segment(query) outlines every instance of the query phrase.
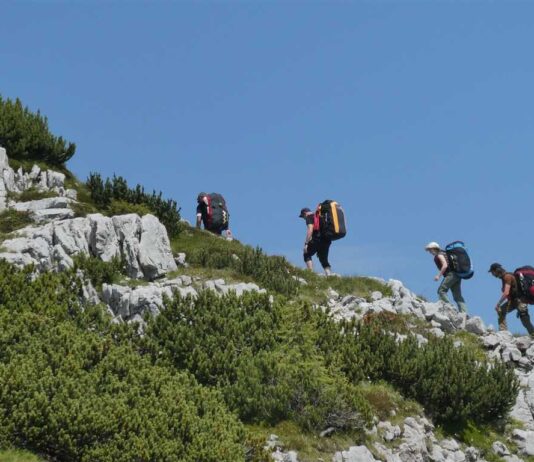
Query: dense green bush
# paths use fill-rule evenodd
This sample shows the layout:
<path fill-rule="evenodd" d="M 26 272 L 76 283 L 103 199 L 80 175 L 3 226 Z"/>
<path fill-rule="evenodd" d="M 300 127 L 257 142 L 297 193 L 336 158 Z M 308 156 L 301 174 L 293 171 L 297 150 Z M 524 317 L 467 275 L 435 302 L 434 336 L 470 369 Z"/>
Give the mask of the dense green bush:
<path fill-rule="evenodd" d="M 74 257 L 75 270 L 81 269 L 84 274 L 91 282 L 95 288 L 101 288 L 103 283 L 110 284 L 116 283 L 124 272 L 125 264 L 120 257 L 115 257 L 109 262 L 105 262 L 99 258 L 80 253 Z"/>
<path fill-rule="evenodd" d="M 49 131 L 47 118 L 41 115 L 39 111 L 32 113 L 28 108 L 23 106 L 19 98 L 14 101 L 8 99 L 4 100 L 0 95 L 0 146 L 6 148 L 9 156 L 16 159 L 42 161 L 55 165 L 63 165 L 74 155 L 76 147 L 74 143 L 68 142 L 61 137 L 54 136 Z"/>
<path fill-rule="evenodd" d="M 108 179 L 104 182 L 98 173 L 91 173 L 86 183 L 92 199 L 96 206 L 111 214 L 129 212 L 142 213 L 148 211 L 156 216 L 165 226 L 169 235 L 171 238 L 178 235 L 181 229 L 180 218 L 180 208 L 177 208 L 177 202 L 170 199 L 166 200 L 162 199 L 162 193 L 156 194 L 155 190 L 150 194 L 146 193 L 141 185 L 138 184 L 135 188 L 129 188 L 127 181 L 122 177 L 114 175 L 112 179 Z M 129 207 L 124 204 L 130 204 Z"/>
<path fill-rule="evenodd" d="M 147 347 L 154 357 L 179 369 L 186 369 L 193 373 L 200 383 L 220 389 L 228 404 L 245 422 L 265 422 L 273 424 L 286 419 L 293 419 L 306 429 L 323 429 L 329 426 L 340 428 L 361 428 L 369 415 L 369 410 L 358 391 L 341 376 L 325 367 L 313 344 L 313 332 L 308 332 L 310 325 L 305 320 L 305 309 L 300 305 L 289 308 L 276 301 L 271 303 L 267 294 L 248 294 L 238 297 L 232 294 L 220 298 L 210 291 L 205 291 L 195 300 L 179 297 L 166 303 L 166 308 L 158 317 L 150 322 L 146 332 Z"/>
<path fill-rule="evenodd" d="M 419 346 L 416 338 L 410 334 L 402 341 L 396 338 L 394 327 L 395 321 L 391 322 L 384 318 L 370 319 L 367 323 L 343 322 L 336 325 L 324 319 L 316 321 L 320 331 L 317 343 L 326 356 L 327 364 L 339 367 L 354 384 L 364 380 L 384 380 L 394 385 L 406 396 L 415 399 L 424 405 L 426 411 L 439 423 L 476 421 L 488 422 L 506 415 L 515 401 L 518 390 L 518 384 L 513 371 L 501 362 L 491 363 L 481 360 L 472 349 L 454 347 L 454 341 L 448 338 L 439 339 L 431 336 L 427 345 Z"/>
<path fill-rule="evenodd" d="M 126 325 L 114 325 L 100 307 L 81 307 L 79 300 L 80 283 L 72 272 L 34 276 L 31 267 L 20 271 L 0 260 L 0 445 L 27 448 L 57 461 L 99 461 L 103 462 L 160 461 L 244 461 L 246 446 L 243 427 L 228 410 L 216 392 L 203 388 L 190 376 L 163 365 L 154 367 L 149 357 L 140 355 L 135 346 L 135 332 Z"/>

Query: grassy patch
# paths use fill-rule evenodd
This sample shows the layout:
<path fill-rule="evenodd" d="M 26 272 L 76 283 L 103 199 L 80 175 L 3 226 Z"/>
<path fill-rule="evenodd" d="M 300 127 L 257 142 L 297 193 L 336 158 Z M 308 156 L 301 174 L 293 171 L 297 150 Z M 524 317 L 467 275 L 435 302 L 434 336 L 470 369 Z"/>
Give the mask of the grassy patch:
<path fill-rule="evenodd" d="M 20 168 L 25 172 L 30 172 L 35 164 L 42 170 L 40 171 L 52 169 L 58 170 L 58 167 L 54 167 L 50 165 L 43 161 L 37 161 L 29 159 L 16 159 L 12 157 L 9 157 L 9 165 L 12 169 L 16 171 Z"/>
<path fill-rule="evenodd" d="M 219 270 L 222 278 L 232 278 L 243 281 L 248 278 L 261 286 L 314 303 L 324 303 L 326 299 L 325 292 L 328 288 L 332 288 L 341 295 L 351 294 L 362 297 L 369 297 L 373 291 L 380 291 L 386 296 L 391 295 L 391 290 L 381 282 L 372 278 L 356 277 L 332 277 L 326 278 L 311 272 L 299 269 L 291 265 L 281 257 L 273 256 L 267 256 L 257 249 L 242 244 L 236 240 L 230 241 L 203 230 L 187 227 L 170 243 L 174 253 L 184 252 L 187 256 L 187 261 L 191 266 L 187 272 L 200 269 Z M 306 281 L 307 285 L 302 285 L 293 278 L 301 278 Z"/>
<path fill-rule="evenodd" d="M 206 248 L 214 252 L 231 252 L 238 254 L 246 247 L 237 240 L 228 241 L 225 239 L 207 231 L 189 227 L 188 228 L 183 230 L 178 237 L 174 238 L 171 242 L 171 246 L 174 253 L 185 252 L 190 263 L 190 256 L 201 249 Z"/>
<path fill-rule="evenodd" d="M 365 436 L 362 432 L 342 433 L 334 433 L 328 437 L 320 437 L 318 433 L 304 432 L 299 426 L 292 422 L 288 421 L 284 421 L 273 427 L 253 426 L 248 426 L 250 433 L 267 440 L 271 434 L 276 434 L 283 445 L 284 450 L 293 450 L 298 452 L 298 458 L 300 462 L 316 462 L 319 460 L 332 460 L 333 455 L 337 452 L 345 450 L 350 446 L 362 444 L 365 440 Z"/>
<path fill-rule="evenodd" d="M 147 205 L 143 204 L 134 204 L 121 200 L 112 200 L 110 205 L 106 213 L 107 216 L 121 215 L 133 213 L 143 216 L 147 214 L 151 214 L 153 213 Z"/>
<path fill-rule="evenodd" d="M 474 334 L 470 333 L 466 331 L 458 331 L 453 334 L 453 339 L 461 341 L 464 347 L 475 355 L 478 360 L 483 361 L 487 359 L 487 358 L 482 342 L 480 338 Z"/>
<path fill-rule="evenodd" d="M 33 223 L 33 220 L 29 212 L 22 212 L 11 209 L 8 209 L 0 214 L 0 233 L 5 235 L 14 231 L 25 227 Z"/>
<path fill-rule="evenodd" d="M 76 202 L 78 203 L 73 203 L 69 206 L 74 212 L 75 213 L 75 217 L 85 217 L 89 214 L 96 213 L 100 212 L 99 211 L 94 205 L 86 203 L 80 202 Z"/>
<path fill-rule="evenodd" d="M 24 202 L 43 199 L 53 197 L 57 197 L 57 193 L 50 191 L 40 191 L 35 188 L 31 188 L 26 190 L 21 193 L 15 194 L 11 194 L 9 197 L 19 202 Z"/>
<path fill-rule="evenodd" d="M 478 425 L 470 420 L 465 426 L 457 426 L 451 425 L 444 427 L 437 427 L 435 432 L 438 437 L 443 438 L 453 437 L 468 446 L 473 446 L 481 451 L 481 456 L 489 462 L 502 462 L 503 459 L 496 455 L 493 451 L 492 446 L 494 442 L 499 441 L 506 445 L 509 450 L 513 453 L 517 453 L 518 448 L 510 439 L 509 437 L 513 428 L 517 428 L 517 425 L 513 425 L 511 421 L 505 421 L 497 422 L 491 425 Z M 528 462 L 534 462 L 534 457 L 520 456 L 523 461 Z"/>
<path fill-rule="evenodd" d="M 301 287 L 300 294 L 311 301 L 324 301 L 325 297 L 325 293 L 328 288 L 333 288 L 340 296 L 353 295 L 365 298 L 368 298 L 372 292 L 377 291 L 381 292 L 385 296 L 392 296 L 391 289 L 378 280 L 372 278 L 351 276 L 347 277 L 325 277 L 312 272 L 298 269 L 296 274 L 308 283 Z"/>
<path fill-rule="evenodd" d="M 358 387 L 371 406 L 374 414 L 382 421 L 388 420 L 394 424 L 402 423 L 407 416 L 423 415 L 423 409 L 421 405 L 414 401 L 406 399 L 390 385 L 384 382 L 377 383 L 363 383 Z"/>
<path fill-rule="evenodd" d="M 43 460 L 29 452 L 18 450 L 8 450 L 4 451 L 0 451 L 0 462 L 39 462 Z"/>

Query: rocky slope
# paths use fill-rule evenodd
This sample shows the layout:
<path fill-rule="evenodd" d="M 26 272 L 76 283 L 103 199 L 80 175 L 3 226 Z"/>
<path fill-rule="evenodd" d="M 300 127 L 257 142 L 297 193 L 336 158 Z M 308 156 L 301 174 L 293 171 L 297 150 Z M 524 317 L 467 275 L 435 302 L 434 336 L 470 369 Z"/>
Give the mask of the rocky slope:
<path fill-rule="evenodd" d="M 90 303 L 105 303 L 117 322 L 134 321 L 143 324 L 142 318 L 147 312 L 157 315 L 163 306 L 163 299 L 177 293 L 194 297 L 202 290 L 213 290 L 221 294 L 232 290 L 239 294 L 248 291 L 265 291 L 253 283 L 228 284 L 224 279 L 212 279 L 175 273 L 178 267 L 187 265 L 187 255 L 173 255 L 165 228 L 153 215 L 140 216 L 133 214 L 110 217 L 96 214 L 76 218 L 72 208 L 76 201 L 76 191 L 65 188 L 65 176 L 57 171 L 42 171 L 36 166 L 29 172 L 10 169 L 5 151 L 0 148 L 0 210 L 10 209 L 29 212 L 36 224 L 13 232 L 2 241 L 0 257 L 18 266 L 34 265 L 37 271 L 60 271 L 73 267 L 75 255 L 86 254 L 107 261 L 117 258 L 123 259 L 128 277 L 120 284 L 104 284 L 99 293 L 86 281 L 85 297 Z M 328 311 L 334 319 L 361 319 L 370 313 L 385 312 L 408 315 L 420 326 L 417 337 L 420 344 L 426 343 L 429 336 L 442 336 L 463 331 L 476 335 L 485 347 L 488 357 L 509 363 L 518 376 L 521 386 L 512 414 L 517 423 L 510 446 L 518 449 L 515 454 L 501 442 L 494 442 L 493 453 L 506 462 L 520 461 L 523 456 L 534 456 L 534 340 L 528 337 L 514 337 L 508 332 L 494 332 L 488 329 L 480 318 L 459 314 L 452 306 L 441 303 L 429 303 L 420 299 L 398 280 L 381 281 L 391 289 L 391 297 L 375 291 L 368 300 L 352 295 L 342 296 L 329 289 L 327 303 L 316 308 Z M 369 447 L 355 446 L 335 454 L 333 462 L 373 461 L 402 462 L 421 461 L 445 462 L 483 461 L 477 448 L 464 446 L 454 439 L 439 439 L 432 423 L 422 416 L 411 416 L 398 425 L 387 421 L 377 422 L 368 432 L 374 443 Z M 285 447 L 275 434 L 267 442 L 275 461 L 298 461 L 298 454 Z M 29 189 L 56 194 L 56 196 L 32 201 L 18 202 L 13 198 Z M 399 335 L 397 340 L 402 343 L 403 337 Z"/>

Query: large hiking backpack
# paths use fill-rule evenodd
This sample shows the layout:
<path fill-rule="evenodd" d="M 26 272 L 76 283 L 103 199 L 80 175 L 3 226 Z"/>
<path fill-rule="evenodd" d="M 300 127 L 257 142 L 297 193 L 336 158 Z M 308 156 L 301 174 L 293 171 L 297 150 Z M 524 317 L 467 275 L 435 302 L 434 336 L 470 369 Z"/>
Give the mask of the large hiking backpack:
<path fill-rule="evenodd" d="M 337 240 L 346 236 L 346 229 L 344 212 L 341 206 L 336 201 L 326 200 L 317 206 L 315 218 L 315 228 L 319 228 L 321 237 L 331 240 Z"/>
<path fill-rule="evenodd" d="M 209 230 L 219 231 L 220 230 L 227 230 L 229 225 L 229 215 L 225 200 L 221 194 L 216 193 L 206 194 L 207 202 L 207 223 L 205 223 L 205 227 Z"/>
<path fill-rule="evenodd" d="M 530 304 L 534 304 L 534 267 L 530 266 L 524 266 L 516 269 L 513 273 L 515 277 L 517 282 L 518 290 L 525 302 Z"/>
<path fill-rule="evenodd" d="M 448 262 L 453 272 L 463 279 L 470 279 L 474 274 L 472 263 L 464 243 L 461 241 L 455 241 L 445 246 L 445 251 L 447 255 Z"/>

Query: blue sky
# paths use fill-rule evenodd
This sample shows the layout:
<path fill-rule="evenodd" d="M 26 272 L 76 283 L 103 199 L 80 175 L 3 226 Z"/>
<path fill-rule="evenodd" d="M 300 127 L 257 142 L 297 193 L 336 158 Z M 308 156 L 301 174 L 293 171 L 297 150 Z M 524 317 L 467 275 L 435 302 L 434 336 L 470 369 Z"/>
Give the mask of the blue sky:
<path fill-rule="evenodd" d="M 83 180 L 90 171 L 122 175 L 132 184 L 141 183 L 179 201 L 184 218 L 194 219 L 196 193 L 202 190 L 223 192 L 230 206 L 232 230 L 237 238 L 300 264 L 305 225 L 296 217 L 302 206 L 312 207 L 325 198 L 337 199 L 346 210 L 350 234 L 331 248 L 333 269 L 342 273 L 398 278 L 417 293 L 436 300 L 433 263 L 422 247 L 432 239 L 444 244 L 461 238 L 469 245 L 476 267 L 476 277 L 463 285 L 470 312 L 495 325 L 494 307 L 501 284 L 486 273 L 493 260 L 511 268 L 533 262 L 531 197 L 534 135 L 534 61 L 532 57 L 534 4 L 527 2 L 453 2 L 393 1 L 371 2 L 238 1 L 186 2 L 3 2 L 0 32 L 0 95 L 21 98 L 25 104 L 46 114 L 53 131 L 77 143 L 77 153 L 68 166 Z M 513 315 L 509 316 L 513 330 L 524 331 Z"/>

